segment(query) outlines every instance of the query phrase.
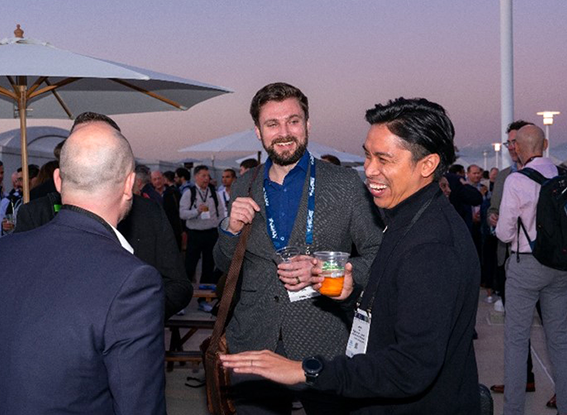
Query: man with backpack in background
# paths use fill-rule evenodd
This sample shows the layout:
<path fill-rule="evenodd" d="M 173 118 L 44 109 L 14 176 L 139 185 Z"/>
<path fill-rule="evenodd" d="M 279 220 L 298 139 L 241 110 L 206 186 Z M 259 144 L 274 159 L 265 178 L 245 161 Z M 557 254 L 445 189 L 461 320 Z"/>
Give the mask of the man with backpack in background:
<path fill-rule="evenodd" d="M 220 221 L 220 207 L 217 193 L 215 188 L 211 183 L 208 166 L 200 165 L 194 168 L 195 185 L 183 194 L 180 201 L 179 214 L 181 219 L 185 221 L 188 231 L 186 253 L 186 271 L 189 278 L 193 282 L 198 261 L 202 256 L 202 270 L 200 284 L 216 284 L 219 274 L 214 272 L 214 261 L 212 252 L 218 237 L 218 232 L 217 228 Z M 199 309 L 208 312 L 212 309 L 211 305 L 205 302 L 199 302 Z"/>
<path fill-rule="evenodd" d="M 533 125 L 526 125 L 519 130 L 516 136 L 516 152 L 524 169 L 509 175 L 505 183 L 496 231 L 497 237 L 503 242 L 511 244 L 512 253 L 506 264 L 505 372 L 505 395 L 504 414 L 524 414 L 526 384 L 526 356 L 528 352 L 528 344 L 535 306 L 540 300 L 549 354 L 553 367 L 559 414 L 567 413 L 567 254 L 554 256 L 559 260 L 549 262 L 547 256 L 540 256 L 541 248 L 549 254 L 565 249 L 560 239 L 547 232 L 561 230 L 567 222 L 565 209 L 556 209 L 556 216 L 544 218 L 536 212 L 554 207 L 557 195 L 561 195 L 560 186 L 565 186 L 565 176 L 554 179 L 560 172 L 549 158 L 542 157 L 547 142 L 541 129 Z M 542 225 L 544 219 L 555 220 L 555 229 Z M 547 197 L 551 185 L 560 190 L 552 197 Z M 537 172 L 549 181 L 536 181 Z M 543 194 L 542 203 L 538 202 Z M 563 187 L 563 198 L 566 193 Z"/>

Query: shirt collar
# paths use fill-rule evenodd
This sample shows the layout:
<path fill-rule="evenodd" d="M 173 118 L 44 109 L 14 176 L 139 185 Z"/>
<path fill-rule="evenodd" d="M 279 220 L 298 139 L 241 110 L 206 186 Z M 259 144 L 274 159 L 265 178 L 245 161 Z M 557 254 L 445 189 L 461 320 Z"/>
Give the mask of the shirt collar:
<path fill-rule="evenodd" d="M 528 161 L 524 167 L 536 165 L 539 165 L 552 163 L 550 159 L 546 157 L 536 156 L 538 157 L 533 158 L 532 160 Z"/>
<path fill-rule="evenodd" d="M 63 210 L 68 210 L 76 212 L 87 216 L 103 225 L 108 231 L 112 230 L 117 238 L 122 247 L 128 251 L 133 254 L 134 250 L 125 238 L 115 227 L 110 224 L 104 219 L 98 215 L 90 211 L 74 205 L 65 204 L 60 208 Z"/>
<path fill-rule="evenodd" d="M 133 248 L 125 238 L 114 226 L 110 225 L 112 229 L 116 235 L 122 247 L 132 254 L 134 254 L 134 250 Z"/>
<path fill-rule="evenodd" d="M 297 169 L 302 169 L 306 173 L 309 167 L 310 155 L 309 151 L 306 150 L 301 158 L 296 165 L 288 174 Z M 264 173 L 264 180 L 269 180 L 269 171 L 272 165 L 273 165 L 273 161 L 269 158 L 268 158 L 265 164 Z"/>

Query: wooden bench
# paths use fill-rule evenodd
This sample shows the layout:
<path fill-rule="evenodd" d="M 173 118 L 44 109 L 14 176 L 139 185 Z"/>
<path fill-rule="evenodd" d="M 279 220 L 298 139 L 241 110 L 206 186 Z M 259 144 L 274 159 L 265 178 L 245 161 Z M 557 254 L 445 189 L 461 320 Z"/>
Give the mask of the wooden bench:
<path fill-rule="evenodd" d="M 171 333 L 169 348 L 166 352 L 167 371 L 172 371 L 175 362 L 179 362 L 183 365 L 188 362 L 192 363 L 196 368 L 202 359 L 200 350 L 184 351 L 183 346 L 187 340 L 193 336 L 199 329 L 207 329 L 212 330 L 214 326 L 215 320 L 213 319 L 201 320 L 184 318 L 175 316 L 166 321 L 165 327 L 170 329 Z M 181 336 L 181 329 L 188 329 L 187 333 Z"/>
<path fill-rule="evenodd" d="M 216 292 L 213 290 L 207 290 L 199 289 L 199 284 L 193 284 L 193 298 L 204 298 L 207 302 L 211 302 L 213 300 L 217 298 Z M 214 286 L 211 284 L 206 284 L 209 285 Z"/>

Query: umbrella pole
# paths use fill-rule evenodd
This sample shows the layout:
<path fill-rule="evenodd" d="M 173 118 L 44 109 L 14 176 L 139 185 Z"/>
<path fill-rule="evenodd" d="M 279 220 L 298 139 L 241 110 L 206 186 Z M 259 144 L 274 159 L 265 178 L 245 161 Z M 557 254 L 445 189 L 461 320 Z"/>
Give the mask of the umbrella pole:
<path fill-rule="evenodd" d="M 23 203 L 29 203 L 29 174 L 28 163 L 27 140 L 26 115 L 27 111 L 27 88 L 24 81 L 18 84 L 19 95 L 18 100 L 18 109 L 20 121 L 21 139 L 21 153 L 22 167 L 23 189 Z"/>
<path fill-rule="evenodd" d="M 258 163 L 261 164 L 261 151 L 258 151 L 257 154 Z"/>

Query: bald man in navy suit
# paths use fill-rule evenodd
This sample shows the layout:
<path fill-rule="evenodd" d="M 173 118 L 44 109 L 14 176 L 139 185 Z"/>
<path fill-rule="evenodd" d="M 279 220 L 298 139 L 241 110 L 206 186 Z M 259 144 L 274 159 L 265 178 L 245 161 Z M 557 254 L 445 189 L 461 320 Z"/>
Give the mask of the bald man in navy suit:
<path fill-rule="evenodd" d="M 95 122 L 77 128 L 68 139 L 61 154 L 61 168 L 53 174 L 57 190 L 61 192 L 63 205 L 58 215 L 46 225 L 28 232 L 7 236 L 0 241 L 0 365 L 0 413 L 13 415 L 36 414 L 165 414 L 163 317 L 164 295 L 160 273 L 131 254 L 132 248 L 116 228 L 118 223 L 129 211 L 133 199 L 134 160 L 130 146 L 121 134 L 105 123 Z M 26 258 L 18 262 L 13 258 Z"/>

